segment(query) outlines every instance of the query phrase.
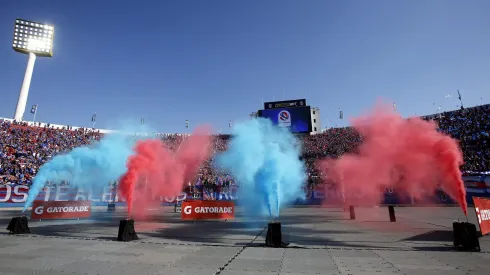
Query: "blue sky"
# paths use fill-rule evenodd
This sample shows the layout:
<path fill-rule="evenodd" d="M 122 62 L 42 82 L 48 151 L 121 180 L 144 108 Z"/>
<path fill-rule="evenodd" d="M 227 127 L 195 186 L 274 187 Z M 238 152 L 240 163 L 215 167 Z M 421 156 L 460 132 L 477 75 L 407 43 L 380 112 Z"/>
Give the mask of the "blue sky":
<path fill-rule="evenodd" d="M 157 130 L 163 132 L 186 132 L 184 120 L 189 119 L 192 126 L 209 122 L 217 130 L 227 131 L 228 121 L 244 119 L 262 106 L 262 101 L 289 99 L 306 97 L 309 105 L 321 108 L 323 126 L 346 125 L 348 120 L 338 120 L 338 111 L 343 110 L 346 118 L 366 112 L 380 97 L 396 102 L 398 110 L 404 116 L 436 113 L 438 104 L 448 111 L 459 106 L 456 90 L 460 89 L 465 107 L 489 103 L 490 79 L 490 1 L 419 0 L 403 1 L 326 1 L 257 0 L 239 1 L 219 0 L 173 1 L 48 1 L 0 1 L 0 71 L 0 117 L 13 117 L 28 56 L 14 52 L 11 46 L 14 21 L 16 17 L 55 25 L 54 58 L 37 58 L 24 119 L 31 120 L 30 105 L 39 104 L 38 121 L 89 127 L 92 114 L 97 111 L 97 127 L 108 127 L 116 121 L 130 118 L 138 120 L 142 117 Z M 445 99 L 447 93 L 453 97 Z"/>

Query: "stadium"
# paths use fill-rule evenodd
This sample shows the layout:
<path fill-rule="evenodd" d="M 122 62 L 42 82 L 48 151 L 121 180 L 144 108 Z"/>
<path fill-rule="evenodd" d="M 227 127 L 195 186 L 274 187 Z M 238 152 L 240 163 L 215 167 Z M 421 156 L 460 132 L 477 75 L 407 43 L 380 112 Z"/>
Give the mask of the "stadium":
<path fill-rule="evenodd" d="M 156 268 L 153 262 L 149 263 L 144 261 L 135 266 L 121 265 L 108 258 L 101 264 L 90 267 L 99 272 L 115 265 L 127 272 L 133 268 L 146 268 L 179 274 L 189 274 L 198 270 L 200 274 L 230 274 L 227 270 L 244 274 L 278 270 L 279 266 L 292 273 L 310 271 L 323 273 L 326 268 L 333 268 L 335 262 L 325 263 L 324 256 L 335 255 L 351 261 L 339 266 L 346 270 L 363 262 L 362 257 L 369 257 L 374 261 L 377 254 L 385 255 L 392 254 L 394 258 L 416 251 L 452 251 L 452 233 L 447 228 L 453 218 L 462 217 L 455 202 L 445 196 L 439 196 L 433 203 L 428 213 L 421 215 L 417 207 L 397 207 L 397 221 L 395 226 L 382 224 L 390 219 L 385 207 L 356 208 L 356 224 L 351 223 L 339 199 L 338 193 L 328 193 L 322 175 L 314 164 L 315 160 L 327 156 L 340 156 L 357 148 L 361 140 L 354 128 L 331 128 L 322 133 L 310 135 L 309 133 L 298 136 L 302 144 L 302 156 L 307 166 L 308 180 L 304 187 L 307 192 L 307 201 L 298 201 L 298 206 L 285 210 L 281 217 L 284 238 L 300 251 L 289 248 L 279 254 L 269 248 L 261 248 L 265 238 L 265 233 L 259 222 L 255 227 L 245 226 L 238 209 L 236 221 L 219 223 L 196 221 L 190 223 L 180 220 L 179 206 L 187 199 L 211 201 L 228 201 L 236 199 L 238 186 L 232 177 L 214 169 L 209 160 L 202 165 L 197 176 L 177 196 L 160 198 L 161 208 L 153 210 L 152 218 L 135 224 L 139 239 L 137 251 L 144 249 L 163 255 L 158 249 L 177 251 L 186 255 L 181 261 L 173 257 L 156 257 L 164 267 Z M 30 185 L 40 167 L 53 156 L 90 143 L 104 136 L 99 130 L 40 123 L 18 122 L 8 119 L 1 119 L 2 136 L 1 183 L 0 204 L 4 221 L 18 213 L 26 199 Z M 116 183 L 111 183 L 101 194 L 91 194 L 92 214 L 90 218 L 75 220 L 33 220 L 29 223 L 32 233 L 31 238 L 22 238 L 7 242 L 5 234 L 1 239 L 3 247 L 23 247 L 32 242 L 41 247 L 55 245 L 47 252 L 59 256 L 64 246 L 75 242 L 77 247 L 114 247 L 106 241 L 115 241 L 117 224 L 124 215 L 125 204 L 117 198 Z M 438 121 L 439 130 L 461 140 L 465 163 L 463 169 L 468 203 L 472 204 L 472 196 L 488 197 L 490 185 L 485 168 L 488 164 L 488 137 L 480 125 L 490 125 L 481 119 L 489 117 L 490 111 L 489 104 L 477 107 L 447 112 L 425 117 Z M 72 193 L 68 182 L 47 184 L 38 197 L 45 201 L 83 199 Z M 178 134 L 158 134 L 159 139 L 170 148 L 177 148 L 188 135 Z M 226 150 L 230 135 L 216 135 L 212 137 L 212 149 L 217 152 Z M 128 252 L 114 252 L 100 248 L 104 256 L 122 253 L 121 260 L 128 257 L 141 257 L 129 251 L 136 248 L 125 244 L 118 248 Z M 322 265 L 314 267 L 301 265 L 293 261 L 294 257 L 322 260 Z M 11 267 L 15 272 L 39 268 L 34 264 Z M 401 205 L 393 199 L 393 194 L 387 191 L 385 205 Z M 488 251 L 488 238 L 481 238 L 480 244 L 484 251 Z M 373 263 L 370 270 L 391 270 Z M 204 258 L 192 256 L 198 250 L 209 255 Z M 432 268 L 441 272 L 448 272 L 440 263 Z M 107 206 L 114 203 L 116 212 L 106 212 Z M 75 265 L 67 263 L 63 270 L 75 270 Z M 366 267 L 358 267 L 359 274 L 365 274 Z M 470 212 L 470 221 L 476 223 L 476 216 Z M 467 131 L 459 132 L 457 127 L 466 127 Z M 57 270 L 56 266 L 49 266 L 43 269 Z M 62 148 L 49 144 L 65 144 Z M 326 202 L 327 208 L 317 208 Z M 461 126 L 452 122 L 461 121 Z M 265 264 L 256 267 L 256 262 Z M 278 267 L 268 265 L 274 262 Z"/>
<path fill-rule="evenodd" d="M 303 97 L 264 102 L 243 121 L 229 122 L 230 134 L 216 134 L 205 126 L 190 127 L 193 133 L 160 133 L 147 130 L 144 120 L 123 129 L 106 129 L 95 127 L 96 113 L 91 117 L 92 127 L 56 124 L 45 121 L 36 121 L 37 103 L 26 111 L 30 86 L 36 58 L 53 57 L 54 25 L 17 18 L 14 25 L 13 50 L 27 56 L 27 66 L 13 117 L 0 118 L 0 222 L 5 229 L 0 235 L 1 274 L 321 274 L 487 274 L 489 269 L 490 227 L 490 103 L 465 108 L 458 89 L 459 108 L 421 116 L 402 117 L 394 105 L 376 107 L 371 114 L 352 119 L 352 126 L 323 128 L 323 103 Z M 342 120 L 344 113 L 340 108 L 336 114 Z"/>
<path fill-rule="evenodd" d="M 94 140 L 98 140 L 109 131 L 102 129 L 94 129 L 62 125 L 52 125 L 45 123 L 19 122 L 6 118 L 1 118 L 2 131 L 7 134 L 9 143 L 3 142 L 1 171 L 2 175 L 0 182 L 4 186 L 2 202 L 4 207 L 19 207 L 19 203 L 24 203 L 28 188 L 40 166 L 54 155 L 64 153 L 76 147 L 87 145 Z M 471 197 L 476 194 L 485 197 L 490 196 L 487 191 L 489 187 L 488 166 L 489 157 L 487 148 L 488 144 L 487 129 L 480 127 L 487 124 L 483 119 L 487 118 L 490 113 L 490 104 L 426 116 L 422 119 L 437 121 L 439 130 L 461 141 L 461 146 L 463 150 L 464 164 L 461 169 L 464 175 L 468 203 L 472 204 Z M 307 128 L 313 128 L 311 123 L 298 137 L 302 144 L 302 156 L 306 164 L 308 177 L 307 186 L 309 201 L 297 203 L 319 205 L 323 201 L 324 183 L 321 173 L 314 164 L 315 160 L 327 157 L 338 157 L 346 153 L 354 152 L 361 141 L 359 134 L 352 128 L 330 128 L 321 133 L 312 134 Z M 205 198 L 234 197 L 234 192 L 219 192 L 220 187 L 224 185 L 234 187 L 234 183 L 230 176 L 216 171 L 209 160 L 200 167 L 198 177 L 190 182 L 188 188 L 179 196 L 180 200 L 190 197 L 195 198 Z M 160 138 L 166 146 L 175 150 L 187 135 L 183 134 L 170 134 L 150 133 Z M 215 135 L 212 139 L 213 152 L 221 152 L 226 150 L 230 135 Z M 107 189 L 104 194 L 92 200 L 100 199 L 100 205 L 104 205 L 115 197 Z M 61 140 L 53 143 L 68 144 L 61 148 L 41 145 L 48 144 L 47 139 L 53 136 Z M 11 144 L 22 144 L 23 151 L 18 152 Z M 449 199 L 445 199 L 444 204 L 455 204 Z M 21 160 L 15 163 L 10 162 L 14 157 Z M 15 191 L 11 186 L 23 186 Z M 459 121 L 460 125 L 455 125 L 454 121 Z M 31 140 L 28 144 L 21 140 Z M 201 188 L 209 185 L 214 186 L 209 188 Z M 71 136 L 64 133 L 75 134 Z"/>

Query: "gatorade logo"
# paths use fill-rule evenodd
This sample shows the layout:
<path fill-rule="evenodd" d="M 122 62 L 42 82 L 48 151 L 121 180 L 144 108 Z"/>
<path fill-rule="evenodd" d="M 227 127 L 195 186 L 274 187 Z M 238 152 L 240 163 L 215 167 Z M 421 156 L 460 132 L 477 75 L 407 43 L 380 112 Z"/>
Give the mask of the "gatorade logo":
<path fill-rule="evenodd" d="M 479 210 L 479 208 L 475 208 L 475 209 L 477 216 L 479 225 L 480 223 L 481 225 L 481 218 Z"/>
<path fill-rule="evenodd" d="M 184 207 L 183 212 L 184 210 L 184 213 L 188 215 L 192 213 L 192 206 L 188 206 Z"/>
<path fill-rule="evenodd" d="M 234 202 L 230 201 L 212 201 L 200 200 L 198 201 L 184 201 L 182 206 L 181 217 L 182 220 L 198 220 L 221 219 L 234 219 Z"/>
<path fill-rule="evenodd" d="M 486 221 L 490 220 L 490 210 L 485 209 L 483 210 L 479 210 L 479 208 L 475 208 L 477 214 L 478 222 L 481 224 L 482 221 Z"/>
<path fill-rule="evenodd" d="M 34 219 L 50 219 L 73 218 L 85 218 L 90 217 L 91 211 L 91 201 L 34 201 L 32 208 L 31 217 Z"/>
<path fill-rule="evenodd" d="M 44 206 L 39 206 L 35 208 L 34 211 L 35 214 L 42 215 L 44 211 Z"/>
<path fill-rule="evenodd" d="M 473 197 L 474 207 L 478 222 L 481 232 L 482 235 L 490 234 L 490 199 L 486 198 L 477 197 Z"/>
<path fill-rule="evenodd" d="M 291 127 L 291 115 L 287 110 L 283 110 L 279 112 L 278 117 L 278 126 L 283 127 Z"/>

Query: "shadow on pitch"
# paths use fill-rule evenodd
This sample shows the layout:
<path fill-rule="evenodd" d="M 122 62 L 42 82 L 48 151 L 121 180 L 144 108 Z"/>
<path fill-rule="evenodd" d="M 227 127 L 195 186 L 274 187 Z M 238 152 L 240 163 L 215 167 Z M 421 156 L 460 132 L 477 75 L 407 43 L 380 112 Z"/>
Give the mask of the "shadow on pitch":
<path fill-rule="evenodd" d="M 138 235 L 142 241 L 149 241 L 157 243 L 179 243 L 184 242 L 188 244 L 205 245 L 263 246 L 265 239 L 266 227 L 269 221 L 265 219 L 242 221 L 243 216 L 234 221 L 180 221 L 180 213 L 167 213 L 156 213 L 144 221 L 137 220 L 135 225 Z M 310 246 L 333 248 L 384 249 L 397 249 L 392 246 L 395 241 L 362 242 L 363 231 L 348 229 L 339 230 L 319 229 L 314 227 L 315 224 L 332 222 L 336 220 L 348 220 L 336 215 L 303 213 L 299 215 L 285 215 L 280 218 L 283 228 L 284 241 L 304 248 Z M 46 221 L 38 222 L 30 220 L 31 232 L 35 235 L 51 237 L 86 239 L 94 239 L 108 241 L 116 240 L 120 220 L 125 218 L 124 213 L 94 213 L 90 219 L 77 221 L 78 220 Z M 446 230 L 437 230 L 404 239 L 400 241 L 440 242 L 452 242 L 452 231 Z M 413 249 L 424 251 L 444 251 L 451 249 L 446 246 L 436 247 L 432 246 L 427 248 L 417 247 Z M 356 235 L 348 241 L 340 240 L 334 235 Z M 0 225 L 6 227 L 11 217 L 0 219 Z M 19 213 L 13 213 L 12 217 Z"/>
<path fill-rule="evenodd" d="M 143 234 L 153 239 L 170 240 L 189 243 L 212 244 L 218 244 L 240 246 L 263 246 L 265 242 L 266 228 L 268 221 L 263 220 L 254 224 L 249 222 L 233 221 L 213 221 L 179 222 L 179 224 L 172 227 Z M 300 217 L 292 217 L 284 216 L 279 219 L 283 226 L 283 242 L 294 243 L 294 246 L 330 246 L 360 248 L 385 248 L 381 246 L 374 247 L 372 244 L 366 245 L 361 242 L 350 242 L 350 244 L 342 241 L 336 241 L 334 235 L 343 234 L 341 235 L 362 234 L 364 232 L 353 230 L 337 230 L 319 229 L 312 227 L 298 227 L 298 224 L 311 223 L 316 223 L 311 219 L 317 216 L 306 216 Z M 358 239 L 363 237 L 353 237 Z"/>
<path fill-rule="evenodd" d="M 180 221 L 180 213 L 166 213 L 157 213 L 142 220 L 135 219 L 135 228 L 141 240 L 158 243 L 171 243 L 184 242 L 190 244 L 229 245 L 241 245 L 250 244 L 252 240 L 257 239 L 269 222 L 267 219 L 252 219 L 244 221 L 244 217 L 239 216 L 235 221 Z M 33 235 L 57 238 L 95 239 L 109 241 L 116 240 L 120 220 L 125 218 L 124 213 L 94 213 L 90 219 L 80 220 L 51 220 L 40 221 L 30 220 L 29 225 Z M 327 236 L 334 234 L 361 234 L 357 231 L 333 230 L 322 230 L 313 228 L 312 224 L 328 222 L 328 217 L 316 215 L 305 214 L 298 216 L 285 215 L 279 219 L 283 225 L 284 238 L 302 245 L 329 243 L 333 240 Z M 7 218 L 4 227 L 8 223 Z M 294 227 L 288 226 L 294 224 Z"/>
<path fill-rule="evenodd" d="M 435 230 L 403 239 L 402 241 L 410 241 L 429 242 L 453 242 L 454 238 L 452 230 Z M 481 231 L 477 231 L 477 234 L 478 238 L 482 237 Z"/>

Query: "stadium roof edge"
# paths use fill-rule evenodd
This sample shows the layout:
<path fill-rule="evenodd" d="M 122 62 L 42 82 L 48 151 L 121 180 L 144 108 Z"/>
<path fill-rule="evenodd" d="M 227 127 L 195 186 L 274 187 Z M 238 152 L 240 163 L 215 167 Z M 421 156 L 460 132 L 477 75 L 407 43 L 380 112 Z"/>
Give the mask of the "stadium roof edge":
<path fill-rule="evenodd" d="M 26 123 L 29 126 L 40 127 L 44 127 L 49 125 L 50 128 L 59 129 L 66 129 L 70 126 L 72 130 L 81 129 L 79 128 L 88 129 L 92 129 L 99 132 L 104 134 L 115 133 L 120 133 L 120 131 L 107 129 L 102 129 L 87 127 L 74 126 L 70 125 L 66 125 L 47 123 L 42 122 L 22 121 L 22 123 Z M 136 132 L 127 134 L 136 134 L 147 135 L 151 134 L 166 135 L 178 134 L 183 135 L 190 135 L 183 133 L 141 133 Z M 482 108 L 486 108 L 490 109 L 490 104 L 484 104 L 465 108 L 466 110 L 471 109 Z M 416 116 L 423 118 L 434 118 L 440 114 L 436 113 L 434 114 Z M 8 118 L 4 118 L 0 117 L 0 121 L 6 121 L 13 122 L 15 119 Z M 449 113 L 461 110 L 457 109 L 443 112 L 440 113 Z M 346 128 L 344 127 L 337 127 L 340 128 Z"/>
<path fill-rule="evenodd" d="M 66 129 L 70 126 L 72 130 L 82 129 L 80 128 L 87 129 L 93 129 L 102 133 L 109 133 L 118 132 L 114 130 L 105 129 L 101 129 L 86 127 L 75 126 L 69 125 L 64 125 L 48 123 L 38 122 L 26 121 L 22 121 L 18 123 L 25 123 L 29 126 L 40 127 L 47 127 L 55 129 Z M 8 118 L 4 118 L 0 117 L 0 121 L 5 121 L 14 122 L 14 119 Z"/>
<path fill-rule="evenodd" d="M 175 135 L 188 136 L 191 134 L 183 133 L 160 133 L 156 132 L 150 133 L 146 132 L 127 132 L 115 130 L 107 129 L 102 129 L 86 127 L 74 126 L 70 125 L 66 125 L 47 123 L 40 122 L 24 121 L 19 122 L 24 123 L 32 127 L 39 127 L 41 128 L 48 127 L 52 129 L 68 129 L 68 127 L 71 127 L 71 130 L 84 129 L 92 130 L 97 131 L 103 134 L 119 133 L 124 134 L 140 136 L 149 136 L 153 135 L 157 136 Z M 14 119 L 8 118 L 4 118 L 0 117 L 0 122 L 5 121 L 14 122 Z"/>

